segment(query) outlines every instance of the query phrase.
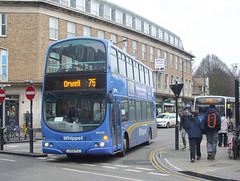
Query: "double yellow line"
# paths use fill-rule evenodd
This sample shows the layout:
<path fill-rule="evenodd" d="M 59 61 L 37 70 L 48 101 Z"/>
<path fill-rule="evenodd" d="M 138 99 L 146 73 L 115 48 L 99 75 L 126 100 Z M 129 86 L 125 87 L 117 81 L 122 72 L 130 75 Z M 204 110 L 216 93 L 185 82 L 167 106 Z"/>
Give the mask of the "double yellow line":
<path fill-rule="evenodd" d="M 153 166 L 158 170 L 166 174 L 180 178 L 192 181 L 196 181 L 200 179 L 198 179 L 190 178 L 176 173 L 172 172 L 169 171 L 164 168 L 160 165 L 159 164 L 155 158 L 156 153 L 164 149 L 165 148 L 159 148 L 151 152 L 150 157 L 150 161 Z"/>

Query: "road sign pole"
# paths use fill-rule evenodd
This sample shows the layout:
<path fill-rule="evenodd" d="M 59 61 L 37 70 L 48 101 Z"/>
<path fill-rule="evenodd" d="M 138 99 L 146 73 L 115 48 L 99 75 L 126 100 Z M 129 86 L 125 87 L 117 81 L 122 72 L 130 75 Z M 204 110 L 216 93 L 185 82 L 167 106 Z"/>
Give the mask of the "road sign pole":
<path fill-rule="evenodd" d="M 3 102 L 1 102 L 1 121 L 0 119 L 1 123 L 1 132 L 0 130 L 1 136 L 1 150 L 3 150 L 4 141 L 3 136 L 4 136 L 3 131 L 4 131 L 3 124 Z"/>
<path fill-rule="evenodd" d="M 176 119 L 175 134 L 175 150 L 179 150 L 179 134 L 178 119 L 178 95 L 177 93 L 175 99 L 177 100 L 175 101 L 176 105 Z M 178 92 L 177 80 L 176 83 L 176 92 Z"/>
<path fill-rule="evenodd" d="M 31 99 L 30 101 L 30 153 L 33 153 L 33 122 L 32 119 L 33 121 L 32 110 L 33 103 Z"/>
<path fill-rule="evenodd" d="M 33 103 L 32 101 L 35 96 L 35 88 L 33 87 L 31 82 L 30 81 L 30 85 L 31 86 L 27 87 L 26 92 L 26 96 L 30 101 L 30 153 L 33 153 L 33 116 L 32 111 Z"/>
<path fill-rule="evenodd" d="M 1 111 L 0 124 L 0 129 L 1 143 L 1 150 L 3 150 L 4 141 L 4 137 L 3 130 L 4 132 L 3 121 L 3 103 L 5 99 L 5 95 L 6 97 L 4 89 L 0 89 L 0 98 L 1 106 L 0 113 Z"/>

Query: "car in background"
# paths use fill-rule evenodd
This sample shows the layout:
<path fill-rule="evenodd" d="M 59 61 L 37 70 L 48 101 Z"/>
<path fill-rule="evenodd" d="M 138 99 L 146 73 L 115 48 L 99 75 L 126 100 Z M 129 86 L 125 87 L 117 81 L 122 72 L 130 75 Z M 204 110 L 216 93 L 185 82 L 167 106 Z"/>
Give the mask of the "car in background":
<path fill-rule="evenodd" d="M 168 128 L 176 125 L 176 113 L 162 113 L 158 115 L 157 118 L 157 127 L 164 127 Z M 178 116 L 178 122 L 180 122 L 180 116 Z"/>

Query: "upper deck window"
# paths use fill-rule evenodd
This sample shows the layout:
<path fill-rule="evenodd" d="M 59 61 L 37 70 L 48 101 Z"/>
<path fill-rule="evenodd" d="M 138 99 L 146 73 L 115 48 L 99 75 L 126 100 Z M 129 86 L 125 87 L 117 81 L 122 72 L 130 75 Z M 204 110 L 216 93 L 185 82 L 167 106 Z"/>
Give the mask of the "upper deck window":
<path fill-rule="evenodd" d="M 74 39 L 76 40 L 71 40 L 62 42 L 54 45 L 49 51 L 46 70 L 46 73 L 67 72 L 71 72 L 92 71 L 105 70 L 106 64 L 106 50 L 104 44 L 99 41 L 86 39 Z"/>

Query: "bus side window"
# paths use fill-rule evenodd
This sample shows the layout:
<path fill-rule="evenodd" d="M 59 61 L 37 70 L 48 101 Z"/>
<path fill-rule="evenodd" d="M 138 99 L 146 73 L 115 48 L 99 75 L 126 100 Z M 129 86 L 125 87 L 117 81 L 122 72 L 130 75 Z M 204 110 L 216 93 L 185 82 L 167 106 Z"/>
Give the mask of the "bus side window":
<path fill-rule="evenodd" d="M 120 52 L 118 52 L 118 56 L 119 68 L 119 74 L 125 76 L 126 76 L 126 60 L 124 59 L 126 59 L 125 55 Z"/>
<path fill-rule="evenodd" d="M 135 121 L 136 120 L 135 107 L 135 101 L 133 100 L 129 100 L 129 120 L 131 121 Z"/>
<path fill-rule="evenodd" d="M 122 116 L 122 121 L 125 122 L 123 121 L 128 121 L 128 100 L 126 99 L 122 99 L 121 102 Z"/>
<path fill-rule="evenodd" d="M 117 55 L 117 51 L 115 49 L 111 49 L 111 60 L 110 64 L 112 72 L 117 73 L 118 73 L 118 68 Z"/>

